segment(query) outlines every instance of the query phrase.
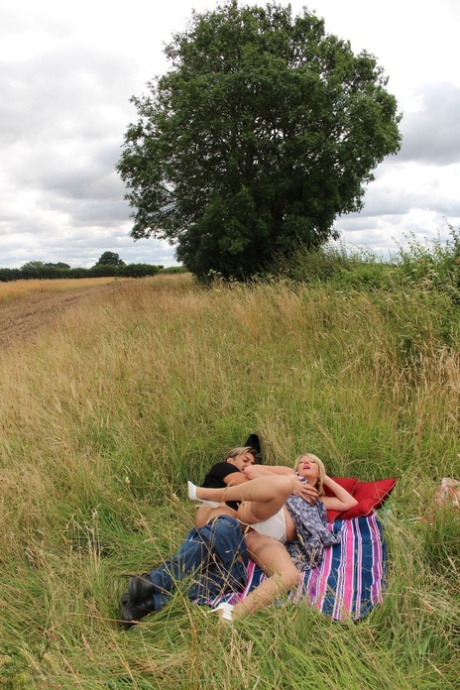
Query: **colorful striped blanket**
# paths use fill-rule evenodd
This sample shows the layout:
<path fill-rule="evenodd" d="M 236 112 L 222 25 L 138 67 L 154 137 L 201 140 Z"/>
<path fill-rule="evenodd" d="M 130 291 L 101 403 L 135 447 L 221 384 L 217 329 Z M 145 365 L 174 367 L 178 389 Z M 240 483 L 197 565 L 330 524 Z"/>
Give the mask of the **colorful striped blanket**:
<path fill-rule="evenodd" d="M 322 563 L 312 570 L 302 573 L 300 586 L 288 596 L 295 604 L 301 601 L 336 620 L 341 621 L 350 618 L 355 621 L 367 615 L 377 604 L 382 602 L 386 568 L 386 548 L 382 533 L 382 527 L 375 513 L 371 515 L 345 520 L 337 520 L 330 526 L 334 533 L 342 530 L 341 542 L 326 549 Z M 224 600 L 234 605 L 242 599 L 266 578 L 261 569 L 250 561 L 246 588 L 242 593 L 225 595 L 207 603 L 215 607 Z"/>

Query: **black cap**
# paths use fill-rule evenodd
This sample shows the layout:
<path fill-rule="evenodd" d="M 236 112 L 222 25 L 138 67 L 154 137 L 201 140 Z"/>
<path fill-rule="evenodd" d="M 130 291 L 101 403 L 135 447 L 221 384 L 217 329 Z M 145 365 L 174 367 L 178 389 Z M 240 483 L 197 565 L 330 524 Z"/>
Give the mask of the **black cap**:
<path fill-rule="evenodd" d="M 256 464 L 262 464 L 263 462 L 260 441 L 258 435 L 254 433 L 251 433 L 248 438 L 244 445 L 247 447 L 251 447 L 251 451 L 254 456 Z"/>

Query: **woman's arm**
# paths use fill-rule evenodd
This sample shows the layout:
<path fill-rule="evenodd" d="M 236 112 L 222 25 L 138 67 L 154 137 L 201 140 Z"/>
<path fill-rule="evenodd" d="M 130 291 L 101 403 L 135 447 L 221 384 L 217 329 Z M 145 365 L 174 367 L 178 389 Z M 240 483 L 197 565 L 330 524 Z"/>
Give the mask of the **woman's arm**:
<path fill-rule="evenodd" d="M 328 496 L 321 496 L 321 500 L 328 510 L 345 511 L 355 506 L 358 502 L 352 495 L 331 478 L 326 475 L 324 479 L 323 485 L 332 491 L 335 495 L 330 497 Z"/>

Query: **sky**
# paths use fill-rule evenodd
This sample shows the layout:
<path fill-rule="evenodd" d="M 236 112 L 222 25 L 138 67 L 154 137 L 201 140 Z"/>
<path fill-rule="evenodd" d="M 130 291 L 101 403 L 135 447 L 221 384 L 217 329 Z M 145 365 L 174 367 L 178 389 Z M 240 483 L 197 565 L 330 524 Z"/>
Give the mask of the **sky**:
<path fill-rule="evenodd" d="M 63 262 L 73 267 L 92 267 L 106 250 L 118 253 L 126 263 L 177 264 L 172 245 L 153 239 L 133 240 L 129 235 L 132 225 L 131 210 L 124 198 L 126 189 L 116 170 L 128 124 L 138 119 L 130 97 L 145 95 L 147 82 L 171 68 L 162 52 L 174 33 L 185 29 L 193 11 L 214 10 L 219 2 L 208 0 L 132 0 L 128 3 L 99 0 L 0 0 L 0 267 L 19 267 L 28 261 Z M 375 56 L 389 78 L 387 90 L 396 96 L 402 119 L 403 146 L 397 155 L 388 157 L 374 171 L 376 180 L 367 187 L 363 211 L 338 218 L 335 224 L 346 247 L 364 249 L 386 256 L 395 253 L 413 235 L 419 243 L 448 238 L 448 226 L 460 227 L 460 76 L 458 50 L 460 27 L 460 0 L 388 0 L 378 3 L 367 0 L 290 0 L 294 15 L 306 8 L 324 19 L 326 31 L 349 41 L 355 54 L 365 50 Z M 240 5 L 266 5 L 265 0 L 241 0 Z"/>

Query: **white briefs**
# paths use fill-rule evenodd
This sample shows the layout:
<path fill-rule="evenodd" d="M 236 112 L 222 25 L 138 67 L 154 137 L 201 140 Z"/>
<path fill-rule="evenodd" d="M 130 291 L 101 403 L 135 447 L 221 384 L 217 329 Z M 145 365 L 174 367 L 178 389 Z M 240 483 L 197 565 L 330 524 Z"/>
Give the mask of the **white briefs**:
<path fill-rule="evenodd" d="M 284 510 L 282 507 L 277 513 L 266 520 L 256 523 L 250 525 L 250 527 L 262 535 L 272 537 L 281 542 L 286 543 L 286 523 Z"/>

